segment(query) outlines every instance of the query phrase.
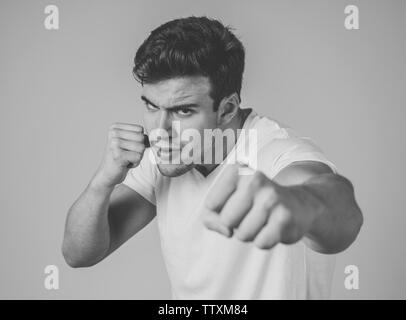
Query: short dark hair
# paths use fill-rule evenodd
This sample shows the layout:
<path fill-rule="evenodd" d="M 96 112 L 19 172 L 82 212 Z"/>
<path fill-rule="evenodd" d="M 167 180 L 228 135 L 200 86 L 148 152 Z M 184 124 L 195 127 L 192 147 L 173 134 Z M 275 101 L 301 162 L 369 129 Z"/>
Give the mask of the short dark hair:
<path fill-rule="evenodd" d="M 219 104 L 224 97 L 236 92 L 241 102 L 241 90 L 244 67 L 245 51 L 242 43 L 231 31 L 232 27 L 223 25 L 220 21 L 203 16 L 199 17 L 191 16 L 186 18 L 175 19 L 165 23 L 153 30 L 136 52 L 133 71 L 134 76 L 141 84 L 148 83 L 154 83 L 159 81 L 181 76 L 204 76 L 208 77 L 211 85 L 210 96 L 214 101 L 214 111 L 218 109 Z"/>

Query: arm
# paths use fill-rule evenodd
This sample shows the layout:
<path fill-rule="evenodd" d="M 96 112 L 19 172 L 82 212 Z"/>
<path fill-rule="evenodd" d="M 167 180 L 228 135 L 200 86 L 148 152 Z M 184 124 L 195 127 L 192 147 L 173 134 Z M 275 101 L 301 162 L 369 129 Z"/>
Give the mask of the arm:
<path fill-rule="evenodd" d="M 334 174 L 328 166 L 320 162 L 312 161 L 299 161 L 293 163 L 279 172 L 274 179 L 270 179 L 260 171 L 255 171 L 252 175 L 244 176 L 238 176 L 236 166 L 231 166 L 225 171 L 223 176 L 207 196 L 205 202 L 205 209 L 204 222 L 207 227 L 228 237 L 235 235 L 240 241 L 252 241 L 258 247 L 262 249 L 270 249 L 279 243 L 292 244 L 302 240 L 312 249 L 321 253 L 330 254 L 337 253 L 346 249 L 355 239 L 363 222 L 362 214 L 355 200 L 353 187 L 347 179 L 340 175 Z"/>
<path fill-rule="evenodd" d="M 70 209 L 67 216 L 65 227 L 65 232 L 62 247 L 62 252 L 67 263 L 72 267 L 89 267 L 99 262 L 105 258 L 150 222 L 155 216 L 155 206 L 149 202 L 136 192 L 125 185 L 119 184 L 114 187 L 109 187 L 98 184 L 92 180 L 87 187 Z"/>
<path fill-rule="evenodd" d="M 87 187 L 71 207 L 68 212 L 65 225 L 65 230 L 62 248 L 63 255 L 67 263 L 73 267 L 86 267 L 94 265 L 106 257 L 152 220 L 155 215 L 155 206 L 149 202 L 136 192 L 122 183 L 126 176 L 130 167 L 138 167 L 144 154 L 145 146 L 145 139 L 142 126 L 124 123 L 114 123 L 109 129 L 107 143 L 102 162 Z"/>
<path fill-rule="evenodd" d="M 303 203 L 303 207 L 312 208 L 319 208 L 322 210 L 313 210 L 317 214 L 303 240 L 311 248 L 317 252 L 331 254 L 341 252 L 350 246 L 356 238 L 363 223 L 363 218 L 362 213 L 355 199 L 353 184 L 346 178 L 338 174 L 334 174 L 328 166 L 320 162 L 306 161 L 294 163 L 284 169 L 275 177 L 274 181 L 282 185 L 289 186 Z"/>

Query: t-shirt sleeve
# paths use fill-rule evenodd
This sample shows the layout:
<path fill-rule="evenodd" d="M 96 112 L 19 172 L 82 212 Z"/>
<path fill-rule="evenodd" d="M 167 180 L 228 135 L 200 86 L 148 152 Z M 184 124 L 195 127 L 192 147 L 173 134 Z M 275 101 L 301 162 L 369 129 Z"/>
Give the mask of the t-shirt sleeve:
<path fill-rule="evenodd" d="M 321 162 L 329 166 L 334 173 L 338 173 L 336 165 L 328 159 L 322 150 L 311 138 L 307 137 L 299 136 L 295 131 L 285 128 L 285 137 L 274 139 L 264 147 L 261 153 L 261 157 L 262 162 L 266 161 L 266 173 L 273 179 L 280 171 L 294 162 L 299 161 L 316 161 Z"/>
<path fill-rule="evenodd" d="M 144 155 L 140 163 L 137 167 L 130 169 L 122 183 L 127 186 L 134 190 L 143 197 L 150 202 L 156 206 L 156 198 L 155 191 L 157 174 L 156 170 L 157 170 L 156 166 L 151 159 L 153 157 L 151 149 L 148 148 L 144 153 Z"/>

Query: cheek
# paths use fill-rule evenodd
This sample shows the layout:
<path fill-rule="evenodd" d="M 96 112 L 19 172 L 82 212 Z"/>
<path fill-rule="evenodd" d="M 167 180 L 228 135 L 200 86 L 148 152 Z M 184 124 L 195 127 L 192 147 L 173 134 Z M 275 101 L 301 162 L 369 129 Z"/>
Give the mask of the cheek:
<path fill-rule="evenodd" d="M 181 130 L 188 129 L 192 129 L 192 128 L 197 130 L 203 132 L 204 129 L 212 129 L 216 127 L 216 123 L 215 118 L 213 115 L 205 113 L 206 112 L 200 112 L 189 118 L 182 119 L 180 123 L 181 123 Z"/>
<path fill-rule="evenodd" d="M 181 136 L 184 131 L 196 131 L 202 134 L 203 134 L 203 130 L 206 129 L 210 128 L 210 124 L 211 125 L 208 121 L 207 117 L 203 114 L 196 114 L 194 116 L 180 120 L 180 132 Z"/>
<path fill-rule="evenodd" d="M 180 126 L 181 128 L 180 133 L 182 143 L 184 146 L 190 142 L 190 140 L 193 140 L 192 144 L 197 144 L 199 139 L 200 150 L 204 149 L 204 129 L 212 129 L 216 128 L 216 122 L 205 114 L 199 114 L 188 119 L 184 119 L 180 121 Z"/>

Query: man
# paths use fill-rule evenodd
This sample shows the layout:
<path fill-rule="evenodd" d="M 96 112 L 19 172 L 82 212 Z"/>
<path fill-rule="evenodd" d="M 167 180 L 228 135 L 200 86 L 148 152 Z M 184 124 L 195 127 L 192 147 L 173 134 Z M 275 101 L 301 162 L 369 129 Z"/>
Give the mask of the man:
<path fill-rule="evenodd" d="M 218 21 L 202 17 L 189 17 L 168 22 L 155 29 L 137 50 L 133 73 L 142 86 L 142 99 L 145 105 L 144 121 L 146 132 L 151 139 L 149 148 L 142 125 L 118 123 L 111 126 L 103 160 L 87 187 L 68 212 L 62 250 L 67 263 L 73 267 L 88 267 L 100 262 L 157 216 L 162 249 L 172 288 L 173 298 L 186 299 L 313 299 L 329 297 L 336 253 L 343 251 L 355 240 L 363 221 L 362 214 L 355 200 L 353 186 L 349 180 L 338 174 L 335 166 L 309 138 L 303 137 L 275 120 L 258 115 L 254 110 L 240 108 L 240 95 L 244 65 L 244 47 L 232 32 Z M 189 128 L 204 136 L 204 130 L 230 131 L 235 134 L 231 142 L 232 149 L 223 150 L 220 162 L 182 161 L 175 161 L 186 147 L 187 141 L 178 138 Z M 241 164 L 231 164 L 227 161 L 233 157 L 240 163 L 245 155 L 238 146 L 254 143 L 241 129 L 256 131 L 255 154 L 250 153 L 249 158 L 256 157 L 256 167 L 250 169 Z M 194 160 L 202 159 L 217 148 L 218 144 L 198 144 L 194 142 Z M 158 129 L 168 133 L 167 138 L 152 139 L 152 132 Z"/>

